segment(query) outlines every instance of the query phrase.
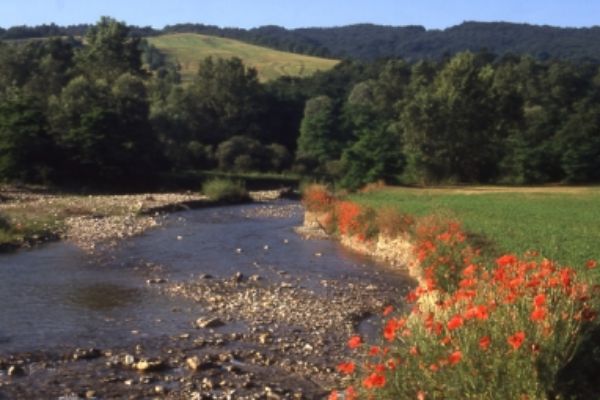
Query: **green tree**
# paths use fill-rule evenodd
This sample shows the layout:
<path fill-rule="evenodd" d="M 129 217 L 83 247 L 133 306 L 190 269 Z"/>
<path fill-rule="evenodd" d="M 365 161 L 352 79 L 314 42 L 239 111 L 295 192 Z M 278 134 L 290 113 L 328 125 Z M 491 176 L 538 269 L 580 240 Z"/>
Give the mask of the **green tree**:
<path fill-rule="evenodd" d="M 190 85 L 188 92 L 191 117 L 199 119 L 194 123 L 197 127 L 197 139 L 204 143 L 217 144 L 234 136 L 241 134 L 261 139 L 262 132 L 260 122 L 264 115 L 264 102 L 261 85 L 258 80 L 256 69 L 245 67 L 240 58 L 222 59 L 215 59 L 208 57 L 200 63 L 198 74 Z"/>
<path fill-rule="evenodd" d="M 84 39 L 84 46 L 78 49 L 75 56 L 78 72 L 93 79 L 104 79 L 110 83 L 124 73 L 143 75 L 140 44 L 140 38 L 131 35 L 127 25 L 108 17 L 102 17 L 99 22 L 88 30 Z"/>
<path fill-rule="evenodd" d="M 557 141 L 561 150 L 560 164 L 564 174 L 564 179 L 569 182 L 596 182 L 600 181 L 600 104 L 590 104 L 587 102 L 580 102 L 576 107 L 576 112 L 572 114 L 557 135 Z"/>
<path fill-rule="evenodd" d="M 221 143 L 216 149 L 215 156 L 218 162 L 218 165 L 221 170 L 250 171 L 264 170 L 269 168 L 269 152 L 258 140 L 242 136 L 235 136 Z"/>
<path fill-rule="evenodd" d="M 412 170 L 420 180 L 431 181 L 453 180 L 471 182 L 483 182 L 493 180 L 496 176 L 498 138 L 496 106 L 490 87 L 493 79 L 493 67 L 483 59 L 474 54 L 467 52 L 456 55 L 441 70 L 431 85 L 421 89 L 405 107 L 402 117 L 405 149 Z"/>
<path fill-rule="evenodd" d="M 53 144 L 47 133 L 47 123 L 42 107 L 37 99 L 26 96 L 18 91 L 14 91 L 0 101 L 0 180 L 16 180 L 28 182 L 45 182 L 51 178 L 52 168 Z"/>
<path fill-rule="evenodd" d="M 116 79 L 115 84 L 111 87 L 101 80 L 94 81 L 82 76 L 73 79 L 63 90 L 60 96 L 53 100 L 51 106 L 51 122 L 53 134 L 64 155 L 63 173 L 82 179 L 91 178 L 106 181 L 110 180 L 121 181 L 148 176 L 157 169 L 158 158 L 156 142 L 148 121 L 148 108 L 144 83 L 134 76 L 125 74 Z"/>
<path fill-rule="evenodd" d="M 405 75 L 406 70 L 394 62 L 390 62 L 377 81 L 371 80 L 359 83 L 352 90 L 345 105 L 344 115 L 353 134 L 353 143 L 345 148 L 342 154 L 342 177 L 340 182 L 345 188 L 355 189 L 368 183 L 380 180 L 391 182 L 401 173 L 404 158 L 402 154 L 401 137 L 398 127 L 394 120 L 396 103 L 403 97 L 403 90 L 410 79 Z"/>
<path fill-rule="evenodd" d="M 297 148 L 297 158 L 304 158 L 313 159 L 322 164 L 328 161 L 334 160 L 338 158 L 340 154 L 342 146 L 337 130 L 337 119 L 332 99 L 327 96 L 319 96 L 309 99 L 306 103 L 300 129 Z"/>

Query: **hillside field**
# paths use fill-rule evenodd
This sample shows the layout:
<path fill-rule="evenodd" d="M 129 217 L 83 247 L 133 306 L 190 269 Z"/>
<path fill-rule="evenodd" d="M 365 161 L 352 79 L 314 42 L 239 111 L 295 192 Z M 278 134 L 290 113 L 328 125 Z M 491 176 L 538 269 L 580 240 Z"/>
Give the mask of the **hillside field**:
<path fill-rule="evenodd" d="M 538 251 L 543 256 L 577 268 L 582 268 L 588 259 L 600 259 L 600 249 L 597 242 L 600 237 L 600 187 L 546 187 L 525 188 L 491 187 L 480 187 L 448 188 L 406 188 L 392 187 L 352 196 L 353 200 L 363 204 L 375 207 L 393 207 L 404 213 L 419 215 L 439 214 L 457 219 L 463 223 L 465 230 L 479 238 L 485 250 L 495 256 L 509 251 L 520 255 L 529 250 Z"/>
<path fill-rule="evenodd" d="M 268 81 L 285 75 L 302 77 L 311 75 L 317 71 L 331 69 L 340 61 L 285 52 L 248 44 L 230 39 L 197 34 L 185 33 L 183 34 L 170 34 L 147 38 L 148 41 L 173 60 L 178 62 L 181 66 L 182 77 L 184 81 L 190 80 L 197 70 L 199 61 L 209 56 L 225 58 L 238 57 L 247 65 L 256 68 L 261 81 Z"/>

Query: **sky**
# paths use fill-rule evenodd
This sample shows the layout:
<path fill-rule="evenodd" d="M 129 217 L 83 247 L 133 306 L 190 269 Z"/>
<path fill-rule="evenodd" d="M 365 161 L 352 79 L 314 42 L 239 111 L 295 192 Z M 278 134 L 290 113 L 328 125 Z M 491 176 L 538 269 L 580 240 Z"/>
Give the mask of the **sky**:
<path fill-rule="evenodd" d="M 134 25 L 161 28 L 165 25 L 189 22 L 231 27 L 250 28 L 265 25 L 279 25 L 289 28 L 323 26 L 337 26 L 365 22 L 388 25 L 422 25 L 429 29 L 440 29 L 459 24 L 464 21 L 503 21 L 576 27 L 600 25 L 600 0 L 0 0 L 0 26 L 5 28 L 17 25 L 35 25 L 52 22 L 62 25 L 96 22 L 100 16 L 107 15 Z"/>

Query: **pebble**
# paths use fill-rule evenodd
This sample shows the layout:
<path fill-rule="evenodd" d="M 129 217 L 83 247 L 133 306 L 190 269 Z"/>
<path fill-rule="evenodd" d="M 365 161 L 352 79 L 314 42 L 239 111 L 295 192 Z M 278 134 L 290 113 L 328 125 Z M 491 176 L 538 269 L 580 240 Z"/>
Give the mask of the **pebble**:
<path fill-rule="evenodd" d="M 201 317 L 197 319 L 195 324 L 197 328 L 212 328 L 219 327 L 225 325 L 223 321 L 218 318 L 214 317 Z"/>
<path fill-rule="evenodd" d="M 19 376 L 24 375 L 25 372 L 22 367 L 18 366 L 10 366 L 7 371 L 7 375 L 10 376 Z"/>

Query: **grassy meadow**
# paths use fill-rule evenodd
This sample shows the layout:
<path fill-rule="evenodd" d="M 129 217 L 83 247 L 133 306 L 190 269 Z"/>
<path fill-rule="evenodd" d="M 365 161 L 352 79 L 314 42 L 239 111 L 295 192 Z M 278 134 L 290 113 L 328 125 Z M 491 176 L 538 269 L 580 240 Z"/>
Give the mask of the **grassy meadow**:
<path fill-rule="evenodd" d="M 464 225 L 464 229 L 479 240 L 484 250 L 492 255 L 508 252 L 521 254 L 529 250 L 539 251 L 543 256 L 580 269 L 588 259 L 600 259 L 600 247 L 598 243 L 600 236 L 600 187 L 507 188 L 503 187 L 429 188 L 426 189 L 394 187 L 353 195 L 352 199 L 361 204 L 377 207 L 392 207 L 404 213 L 419 215 L 439 214 L 459 219 Z"/>
<path fill-rule="evenodd" d="M 230 39 L 191 33 L 171 34 L 148 38 L 148 41 L 181 65 L 183 81 L 189 80 L 196 74 L 199 61 L 209 56 L 225 58 L 238 57 L 247 65 L 257 69 L 259 80 L 265 82 L 285 75 L 302 77 L 309 76 L 317 71 L 331 69 L 337 64 L 337 60 L 327 59 L 285 52 L 253 45 Z"/>

